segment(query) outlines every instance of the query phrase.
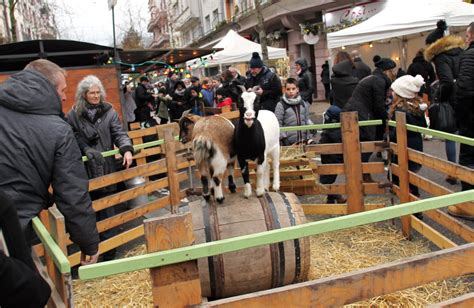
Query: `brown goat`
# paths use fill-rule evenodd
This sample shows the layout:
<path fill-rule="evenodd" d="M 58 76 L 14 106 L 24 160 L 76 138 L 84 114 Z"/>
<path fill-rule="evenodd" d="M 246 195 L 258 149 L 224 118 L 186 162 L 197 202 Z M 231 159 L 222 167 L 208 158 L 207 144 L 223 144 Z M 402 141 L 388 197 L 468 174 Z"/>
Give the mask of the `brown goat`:
<path fill-rule="evenodd" d="M 230 192 L 236 192 L 236 186 L 233 180 L 234 170 L 235 152 L 233 148 L 233 143 L 234 125 L 227 119 L 217 115 L 215 116 L 201 117 L 194 115 L 186 115 L 179 121 L 180 133 L 180 139 L 183 144 L 193 140 L 193 151 L 196 164 L 201 175 L 201 180 L 203 188 L 203 195 L 206 200 L 210 199 L 209 182 L 212 178 L 211 189 L 216 200 L 221 204 L 224 199 L 222 188 L 222 178 L 227 167 L 229 172 L 228 179 Z"/>

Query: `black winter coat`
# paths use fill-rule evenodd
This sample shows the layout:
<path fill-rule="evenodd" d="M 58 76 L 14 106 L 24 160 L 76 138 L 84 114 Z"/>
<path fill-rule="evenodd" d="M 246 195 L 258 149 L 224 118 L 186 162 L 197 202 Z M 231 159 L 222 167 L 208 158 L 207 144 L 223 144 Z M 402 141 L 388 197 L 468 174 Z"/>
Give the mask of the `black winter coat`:
<path fill-rule="evenodd" d="M 345 60 L 333 66 L 332 70 L 334 74 L 331 76 L 332 98 L 332 104 L 336 105 L 342 109 L 351 97 L 354 90 L 359 82 L 358 78 L 353 76 L 353 70 L 351 62 L 347 60 Z"/>
<path fill-rule="evenodd" d="M 430 85 L 436 80 L 436 75 L 433 66 L 430 62 L 426 61 L 423 56 L 416 56 L 413 61 L 408 68 L 407 73 L 408 74 L 414 77 L 417 75 L 421 75 L 425 82 L 425 84 L 420 91 L 422 95 L 424 93 L 429 94 Z"/>
<path fill-rule="evenodd" d="M 321 134 L 321 139 L 320 137 L 319 143 L 322 144 L 341 143 L 342 141 L 341 130 L 340 128 L 336 128 L 334 129 L 324 129 Z M 321 157 L 321 162 L 324 164 L 333 164 L 342 163 L 343 161 L 343 155 L 341 154 L 322 154 Z"/>
<path fill-rule="evenodd" d="M 262 71 L 256 76 L 252 76 L 252 75 L 248 73 L 245 85 L 246 89 L 256 87 L 254 86 L 259 86 L 263 89 L 263 93 L 260 97 L 260 108 L 263 110 L 268 110 L 274 112 L 277 104 L 279 102 L 282 95 L 282 87 L 280 79 L 277 74 L 274 73 L 266 67 L 263 67 Z"/>
<path fill-rule="evenodd" d="M 153 104 L 154 100 L 153 96 L 149 93 L 144 85 L 140 83 L 135 90 L 135 102 L 137 107 L 134 112 L 135 112 L 136 120 L 137 121 L 141 122 L 149 120 L 152 118 L 150 114 L 151 110 L 148 104 Z"/>
<path fill-rule="evenodd" d="M 128 151 L 133 152 L 132 144 L 120 121 L 118 114 L 109 103 L 100 103 L 97 107 L 97 111 L 92 121 L 85 110 L 79 114 L 77 108 L 73 108 L 66 116 L 67 120 L 72 127 L 76 134 L 81 151 L 85 156 L 85 150 L 89 147 L 101 152 L 113 150 L 115 144 L 119 149 L 122 156 Z M 114 156 L 105 157 L 105 165 L 99 166 L 89 161 L 85 163 L 89 178 L 96 178 L 116 171 L 116 165 Z M 104 192 L 109 191 L 114 191 L 115 187 L 113 185 L 100 190 Z"/>
<path fill-rule="evenodd" d="M 359 79 L 360 80 L 370 75 L 371 74 L 371 70 L 369 66 L 363 62 L 361 58 L 355 58 L 354 61 L 355 68 L 353 71 L 353 75 Z"/>
<path fill-rule="evenodd" d="M 390 79 L 377 67 L 372 74 L 359 82 L 347 104 L 344 106 L 343 111 L 358 111 L 358 121 L 381 119 L 385 122 L 387 118 L 387 113 L 385 109 L 385 103 L 387 92 L 391 84 Z M 360 127 L 360 139 L 363 141 L 373 141 L 376 137 L 376 126 Z"/>
<path fill-rule="evenodd" d="M 474 42 L 471 42 L 468 48 L 462 55 L 460 59 L 460 69 L 457 81 L 457 109 L 456 111 L 459 129 L 461 135 L 474 138 Z"/>
<path fill-rule="evenodd" d="M 79 245 L 81 250 L 90 256 L 97 252 L 99 240 L 94 213 L 88 191 L 88 178 L 81 159 L 81 153 L 75 139 L 73 131 L 69 124 L 62 118 L 61 101 L 56 89 L 43 75 L 29 70 L 25 70 L 12 76 L 0 85 L 0 158 L 0 188 L 16 206 L 21 225 L 29 242 L 36 238 L 31 226 L 31 220 L 44 209 L 55 203 L 65 218 L 66 227 L 72 241 Z M 53 195 L 48 194 L 48 189 L 51 184 L 53 189 Z"/>
<path fill-rule="evenodd" d="M 429 61 L 433 61 L 439 81 L 439 88 L 437 98 L 439 102 L 449 102 L 456 111 L 456 93 L 455 81 L 458 77 L 459 71 L 459 63 L 464 44 L 464 39 L 456 36 L 447 36 L 439 39 L 428 47 L 425 52 L 425 58 Z"/>
<path fill-rule="evenodd" d="M 415 125 L 421 127 L 427 127 L 427 125 L 424 114 L 425 113 L 415 114 L 401 108 L 396 108 L 395 111 L 396 113 L 398 111 L 406 113 L 406 123 L 408 124 Z M 412 149 L 423 152 L 423 139 L 420 133 L 409 131 L 407 131 L 407 146 Z M 420 165 L 410 160 L 409 163 L 409 171 L 417 172 L 421 167 Z M 396 133 L 396 128 L 390 126 L 390 142 L 397 142 Z M 397 163 L 397 159 L 392 162 Z"/>
<path fill-rule="evenodd" d="M 299 92 L 301 97 L 305 102 L 312 103 L 312 98 L 314 91 L 314 82 L 312 74 L 308 69 L 308 65 L 306 59 L 302 58 L 298 58 L 295 62 L 301 66 L 301 71 L 298 75 L 298 84 Z"/>
<path fill-rule="evenodd" d="M 25 240 L 24 235 L 21 229 L 15 207 L 5 194 L 0 191 L 0 229 L 3 234 L 8 251 L 8 256 L 0 250 L 0 307 L 44 307 L 50 296 L 51 290 L 48 284 L 37 271 L 31 256 L 30 250 Z"/>

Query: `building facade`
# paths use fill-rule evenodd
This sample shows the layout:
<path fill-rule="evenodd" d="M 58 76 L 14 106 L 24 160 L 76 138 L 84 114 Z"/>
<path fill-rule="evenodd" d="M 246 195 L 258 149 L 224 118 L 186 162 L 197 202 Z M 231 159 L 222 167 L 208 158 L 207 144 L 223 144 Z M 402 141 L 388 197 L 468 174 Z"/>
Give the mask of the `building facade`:
<path fill-rule="evenodd" d="M 46 0 L 40 0 L 18 1 L 15 6 L 13 12 L 8 1 L 2 0 L 0 18 L 0 43 L 7 43 L 15 41 L 12 31 L 12 23 L 11 14 L 14 13 L 15 23 L 15 31 L 16 41 L 20 41 L 40 39 L 56 39 L 58 35 L 53 11 Z"/>
<path fill-rule="evenodd" d="M 257 20 L 255 6 L 255 0 L 162 0 L 167 1 L 169 22 L 172 26 L 171 40 L 176 42 L 175 47 L 213 47 L 231 28 L 248 39 L 259 42 L 259 36 L 257 30 Z M 308 23 L 310 24 L 323 23 L 324 11 L 347 5 L 351 6 L 354 1 L 342 0 L 260 0 L 265 30 L 269 46 L 286 48 L 291 69 L 289 75 L 294 76 L 294 61 L 301 57 L 306 59 L 313 74 L 316 90 L 315 99 L 324 99 L 324 87 L 321 82 L 320 74 L 322 69 L 321 67 L 329 57 L 324 33 L 319 33 L 319 41 L 315 44 L 306 43 L 301 32 L 300 24 Z"/>
<path fill-rule="evenodd" d="M 151 16 L 150 21 L 147 27 L 147 31 L 153 34 L 153 39 L 149 47 L 152 48 L 167 48 L 171 47 L 170 43 L 170 39 L 169 28 L 170 28 L 168 16 L 167 6 L 168 0 L 149 0 L 148 6 Z"/>

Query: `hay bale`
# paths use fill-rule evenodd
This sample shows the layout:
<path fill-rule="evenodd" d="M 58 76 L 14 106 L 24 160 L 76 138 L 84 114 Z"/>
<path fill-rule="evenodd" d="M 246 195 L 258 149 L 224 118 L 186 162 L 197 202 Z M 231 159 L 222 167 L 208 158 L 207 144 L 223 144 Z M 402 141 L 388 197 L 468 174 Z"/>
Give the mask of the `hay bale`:
<path fill-rule="evenodd" d="M 384 222 L 310 237 L 311 243 L 311 265 L 309 275 L 310 280 L 337 275 L 405 258 L 430 252 L 429 242 L 425 239 L 406 240 L 398 229 L 389 222 Z M 129 307 L 133 306 L 148 307 L 153 307 L 150 276 L 148 269 L 93 280 L 73 282 L 74 302 L 77 307 L 97 307 L 99 303 L 101 307 Z M 346 307 L 422 307 L 466 294 L 474 290 L 474 282 L 472 278 L 456 278 L 432 283 L 370 299 L 349 305 Z M 128 252 L 126 256 L 146 254 L 146 245 L 140 245 Z M 322 217 L 308 217 L 308 220 L 318 220 Z"/>
<path fill-rule="evenodd" d="M 429 243 L 426 239 L 406 240 L 398 229 L 388 222 L 381 223 L 323 234 L 311 237 L 311 265 L 308 279 L 312 280 L 349 272 L 430 252 Z M 346 307 L 422 307 L 469 293 L 474 287 L 474 283 L 465 278 L 455 278 L 447 280 L 440 281 L 385 295 L 349 305 Z"/>

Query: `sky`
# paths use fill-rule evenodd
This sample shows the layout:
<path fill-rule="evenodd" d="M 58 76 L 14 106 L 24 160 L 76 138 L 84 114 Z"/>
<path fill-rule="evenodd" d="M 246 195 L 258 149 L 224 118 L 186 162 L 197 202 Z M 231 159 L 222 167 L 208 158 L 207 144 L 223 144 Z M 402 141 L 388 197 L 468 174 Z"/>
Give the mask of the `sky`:
<path fill-rule="evenodd" d="M 108 0 L 49 0 L 49 2 L 54 9 L 57 26 L 59 31 L 60 39 L 67 39 L 84 41 L 107 46 L 113 46 L 112 11 L 108 9 Z M 151 38 L 152 34 L 147 32 L 147 25 L 149 21 L 150 15 L 148 11 L 148 0 L 117 0 L 117 4 L 115 8 L 115 25 L 117 46 L 119 45 L 126 30 L 128 30 L 131 24 L 145 37 Z"/>

